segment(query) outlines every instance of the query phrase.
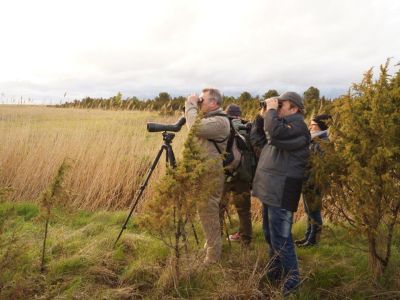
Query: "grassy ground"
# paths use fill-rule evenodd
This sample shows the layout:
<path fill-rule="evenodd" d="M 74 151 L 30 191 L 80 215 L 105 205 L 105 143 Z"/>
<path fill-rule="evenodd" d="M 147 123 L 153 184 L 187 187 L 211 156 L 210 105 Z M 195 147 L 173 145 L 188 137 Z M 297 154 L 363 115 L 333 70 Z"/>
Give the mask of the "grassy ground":
<path fill-rule="evenodd" d="M 279 299 L 279 287 L 271 286 L 264 277 L 264 273 L 267 260 L 265 244 L 259 223 L 255 223 L 255 236 L 253 246 L 249 249 L 243 249 L 237 244 L 233 244 L 231 249 L 225 241 L 222 264 L 203 269 L 199 264 L 200 251 L 191 238 L 191 249 L 188 255 L 183 258 L 180 281 L 174 284 L 169 261 L 170 251 L 162 242 L 151 237 L 141 228 L 131 222 L 117 247 L 113 250 L 112 245 L 126 216 L 127 211 L 113 212 L 98 211 L 94 212 L 82 211 L 55 210 L 50 228 L 45 272 L 40 273 L 40 253 L 44 227 L 38 206 L 32 203 L 1 202 L 0 210 L 0 299 L 139 299 L 182 298 Z M 333 231 L 325 230 L 319 248 L 297 250 L 304 282 L 292 299 L 400 299 L 400 234 L 397 233 L 391 263 L 384 278 L 378 283 L 374 283 L 368 273 L 366 254 L 356 248 L 364 246 L 358 237 L 350 236 L 341 229 L 333 227 Z M 294 237 L 300 237 L 304 230 L 304 222 L 297 222 L 294 227 Z M 199 235 L 201 230 L 197 228 Z"/>

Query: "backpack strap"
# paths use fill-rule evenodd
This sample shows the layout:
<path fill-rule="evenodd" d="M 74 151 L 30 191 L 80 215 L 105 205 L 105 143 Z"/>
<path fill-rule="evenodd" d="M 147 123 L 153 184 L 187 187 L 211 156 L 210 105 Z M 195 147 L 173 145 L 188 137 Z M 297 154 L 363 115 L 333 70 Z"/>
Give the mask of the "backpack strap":
<path fill-rule="evenodd" d="M 219 154 L 223 154 L 222 153 L 218 146 L 217 147 L 217 142 L 213 140 L 208 140 L 211 141 L 214 145 Z"/>
<path fill-rule="evenodd" d="M 220 144 L 228 140 L 228 142 L 229 145 L 230 140 L 227 139 L 230 139 L 229 138 L 234 131 L 233 125 L 230 117 L 226 114 L 219 113 L 209 117 L 219 116 L 228 118 L 230 126 L 230 132 L 224 139 L 217 141 L 219 140 L 208 139 L 208 141 L 212 142 L 217 150 L 219 154 L 222 154 L 222 152 L 218 146 L 217 144 Z M 232 141 L 230 146 L 232 146 L 233 142 L 233 139 L 231 139 Z M 227 149 L 229 149 L 228 146 L 227 144 Z"/>

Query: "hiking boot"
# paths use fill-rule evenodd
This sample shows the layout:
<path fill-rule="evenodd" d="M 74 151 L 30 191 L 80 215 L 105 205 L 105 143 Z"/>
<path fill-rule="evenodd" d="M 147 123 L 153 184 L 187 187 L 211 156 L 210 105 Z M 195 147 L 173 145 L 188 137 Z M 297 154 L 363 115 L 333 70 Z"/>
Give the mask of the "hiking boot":
<path fill-rule="evenodd" d="M 241 239 L 240 232 L 236 232 L 236 233 L 229 235 L 229 240 L 233 242 L 237 242 L 241 241 Z"/>
<path fill-rule="evenodd" d="M 301 283 L 300 278 L 298 273 L 295 275 L 290 275 L 286 277 L 282 287 L 282 293 L 285 298 L 292 294 L 296 292 L 299 287 L 300 283 Z"/>
<path fill-rule="evenodd" d="M 313 242 L 309 240 L 308 240 L 304 243 L 296 245 L 301 248 L 312 247 L 312 246 L 316 246 L 318 244 L 315 242 Z"/>
<path fill-rule="evenodd" d="M 305 238 L 304 238 L 300 240 L 295 240 L 294 243 L 298 246 L 305 243 L 306 241 L 307 243 L 307 239 Z"/>
<path fill-rule="evenodd" d="M 306 247 L 315 246 L 318 242 L 320 240 L 320 236 L 322 227 L 321 225 L 311 225 L 311 231 L 308 237 L 307 241 L 301 244 L 295 244 L 299 247 Z"/>
<path fill-rule="evenodd" d="M 288 297 L 293 294 L 297 292 L 298 288 L 298 285 L 293 287 L 288 287 L 285 283 L 282 289 L 282 294 L 284 298 Z"/>

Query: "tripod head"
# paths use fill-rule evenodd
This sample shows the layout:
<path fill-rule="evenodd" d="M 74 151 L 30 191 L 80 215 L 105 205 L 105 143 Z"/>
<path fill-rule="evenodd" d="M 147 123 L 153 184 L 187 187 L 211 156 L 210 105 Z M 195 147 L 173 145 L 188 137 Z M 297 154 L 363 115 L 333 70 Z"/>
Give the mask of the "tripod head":
<path fill-rule="evenodd" d="M 165 144 L 170 145 L 175 136 L 175 134 L 170 132 L 164 131 L 163 133 L 162 131 L 163 140 Z"/>

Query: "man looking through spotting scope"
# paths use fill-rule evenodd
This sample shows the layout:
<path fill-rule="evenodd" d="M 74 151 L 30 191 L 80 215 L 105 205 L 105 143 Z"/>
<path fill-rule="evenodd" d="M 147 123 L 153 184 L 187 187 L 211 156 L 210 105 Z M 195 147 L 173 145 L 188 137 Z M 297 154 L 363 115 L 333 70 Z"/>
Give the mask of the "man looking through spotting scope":
<path fill-rule="evenodd" d="M 220 232 L 219 209 L 224 183 L 224 172 L 222 166 L 222 159 L 220 154 L 211 140 L 218 141 L 218 146 L 221 152 L 225 152 L 230 129 L 229 119 L 225 115 L 221 107 L 222 103 L 222 95 L 218 89 L 210 88 L 205 88 L 199 96 L 195 95 L 189 96 L 185 104 L 185 111 L 186 123 L 189 129 L 193 126 L 199 114 L 202 113 L 203 115 L 196 129 L 195 134 L 202 149 L 207 159 L 212 159 L 220 162 L 220 165 L 215 167 L 220 169 L 217 173 L 217 178 L 210 178 L 210 182 L 215 181 L 215 189 L 211 194 L 207 202 L 197 206 L 202 228 L 204 233 L 205 241 L 204 249 L 205 251 L 205 257 L 204 262 L 205 264 L 218 262 L 221 256 L 222 244 Z"/>

